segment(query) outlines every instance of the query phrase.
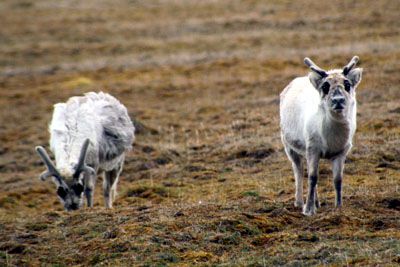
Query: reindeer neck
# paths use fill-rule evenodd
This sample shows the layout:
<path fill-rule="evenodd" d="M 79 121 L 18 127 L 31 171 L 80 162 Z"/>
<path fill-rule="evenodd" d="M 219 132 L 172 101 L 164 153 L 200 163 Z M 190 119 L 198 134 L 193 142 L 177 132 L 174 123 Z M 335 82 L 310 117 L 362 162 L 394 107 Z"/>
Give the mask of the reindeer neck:
<path fill-rule="evenodd" d="M 350 120 L 346 117 L 339 120 L 335 118 L 326 111 L 323 117 L 322 124 L 321 130 L 322 128 L 322 134 L 324 137 L 327 147 L 331 150 L 339 150 L 343 148 L 349 144 L 351 138 L 350 135 Z"/>

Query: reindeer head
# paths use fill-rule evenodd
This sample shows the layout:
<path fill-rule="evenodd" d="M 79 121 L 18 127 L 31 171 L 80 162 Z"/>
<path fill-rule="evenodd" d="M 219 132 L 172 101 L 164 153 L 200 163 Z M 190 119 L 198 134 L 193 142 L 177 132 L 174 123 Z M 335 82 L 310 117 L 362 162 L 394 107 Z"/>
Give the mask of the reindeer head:
<path fill-rule="evenodd" d="M 47 168 L 47 171 L 45 171 L 40 175 L 40 179 L 43 181 L 51 176 L 53 180 L 57 187 L 57 194 L 60 200 L 64 207 L 67 211 L 79 209 L 83 203 L 84 179 L 85 175 L 94 175 L 95 171 L 90 167 L 85 164 L 86 155 L 90 140 L 86 139 L 82 147 L 79 158 L 78 162 L 75 167 L 72 177 L 63 177 L 54 165 L 50 159 L 46 151 L 43 147 L 39 146 L 35 147 L 37 152 L 43 161 Z"/>
<path fill-rule="evenodd" d="M 303 59 L 305 63 L 312 71 L 309 75 L 310 82 L 318 91 L 320 93 L 322 105 L 336 118 L 346 117 L 350 108 L 355 104 L 355 90 L 361 80 L 362 72 L 361 68 L 354 68 L 359 59 L 358 56 L 354 56 L 350 62 L 342 69 L 329 71 L 326 71 L 319 67 L 308 58 Z"/>

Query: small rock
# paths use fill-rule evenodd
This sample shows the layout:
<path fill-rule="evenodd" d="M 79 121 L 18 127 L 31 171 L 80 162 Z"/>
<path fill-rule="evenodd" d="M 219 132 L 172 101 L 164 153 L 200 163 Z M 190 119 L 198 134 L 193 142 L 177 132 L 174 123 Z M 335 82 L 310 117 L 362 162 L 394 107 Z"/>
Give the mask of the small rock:
<path fill-rule="evenodd" d="M 186 215 L 181 211 L 179 211 L 175 213 L 174 216 L 175 217 L 180 217 Z"/>

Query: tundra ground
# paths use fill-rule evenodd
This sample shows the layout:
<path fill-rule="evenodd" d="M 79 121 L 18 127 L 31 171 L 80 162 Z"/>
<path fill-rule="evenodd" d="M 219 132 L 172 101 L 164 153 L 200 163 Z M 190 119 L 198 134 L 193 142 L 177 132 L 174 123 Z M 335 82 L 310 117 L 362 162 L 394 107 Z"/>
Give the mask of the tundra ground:
<path fill-rule="evenodd" d="M 326 1 L 322 4 L 312 0 L 290 1 L 179 1 L 169 0 L 147 1 L 95 1 L 5 0 L 0 3 L 0 164 L 0 265 L 13 266 L 34 265 L 188 265 L 257 266 L 280 265 L 396 265 L 400 263 L 400 100 L 400 2 L 395 0 L 370 1 Z M 344 66 L 356 54 L 360 56 L 360 66 L 364 68 L 364 76 L 358 91 L 358 127 L 352 151 L 347 159 L 344 182 L 344 206 L 341 211 L 334 208 L 334 193 L 329 162 L 323 162 L 320 168 L 319 192 L 322 206 L 315 217 L 305 217 L 294 206 L 294 177 L 280 141 L 278 109 L 280 92 L 294 77 L 306 75 L 308 71 L 302 61 L 307 55 L 324 68 Z M 53 104 L 92 90 L 109 92 L 126 105 L 137 128 L 137 141 L 128 156 L 118 189 L 119 195 L 112 211 L 104 208 L 100 176 L 97 183 L 94 208 L 67 213 L 63 211 L 51 182 L 41 182 L 37 176 L 45 169 L 34 150 L 35 145 L 48 146 L 48 127 Z"/>

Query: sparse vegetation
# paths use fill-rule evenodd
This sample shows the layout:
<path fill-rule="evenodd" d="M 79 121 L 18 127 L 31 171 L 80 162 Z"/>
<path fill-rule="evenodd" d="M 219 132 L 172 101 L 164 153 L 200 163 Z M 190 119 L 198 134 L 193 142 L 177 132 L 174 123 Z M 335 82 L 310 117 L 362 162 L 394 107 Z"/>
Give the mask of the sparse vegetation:
<path fill-rule="evenodd" d="M 0 266 L 49 265 L 137 265 L 146 266 L 181 265 L 263 266 L 278 265 L 360 265 L 396 265 L 400 263 L 400 176 L 399 172 L 400 98 L 400 44 L 399 4 L 396 0 L 368 1 L 328 1 L 322 5 L 310 0 L 292 1 L 78 1 L 73 6 L 67 1 L 5 1 L 0 2 L 2 26 L 0 33 Z M 346 161 L 342 210 L 334 210 L 334 194 L 329 163 L 322 161 L 318 186 L 321 206 L 317 215 L 308 219 L 294 205 L 294 178 L 280 141 L 278 110 L 278 94 L 290 80 L 308 71 L 301 60 L 309 55 L 323 67 L 340 66 L 355 54 L 359 55 L 364 72 L 363 82 L 358 89 L 358 126 L 352 151 Z M 43 167 L 33 148 L 38 144 L 48 147 L 48 128 L 53 104 L 92 90 L 103 90 L 117 97 L 128 109 L 138 131 L 133 151 L 128 154 L 119 185 L 119 193 L 112 211 L 103 208 L 101 181 L 97 183 L 94 208 L 68 213 L 63 211 L 55 195 L 55 187 L 50 183 L 43 183 L 37 178 Z"/>

